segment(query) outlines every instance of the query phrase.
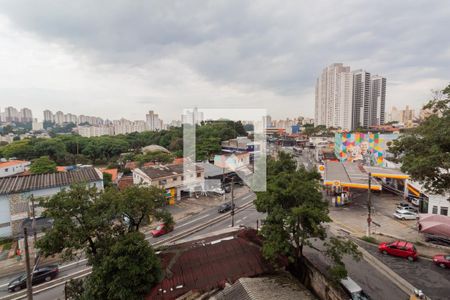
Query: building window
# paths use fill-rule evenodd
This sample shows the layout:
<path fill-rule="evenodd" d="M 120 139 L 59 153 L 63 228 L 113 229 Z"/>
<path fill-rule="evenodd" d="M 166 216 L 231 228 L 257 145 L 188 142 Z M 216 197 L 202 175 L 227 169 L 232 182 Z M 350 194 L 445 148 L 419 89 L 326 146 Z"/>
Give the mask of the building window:
<path fill-rule="evenodd" d="M 8 172 L 8 168 L 5 168 L 5 172 Z"/>
<path fill-rule="evenodd" d="M 438 212 L 438 207 L 437 206 L 433 206 L 432 209 L 432 214 L 437 214 Z"/>
<path fill-rule="evenodd" d="M 448 207 L 441 207 L 440 210 L 440 214 L 446 216 L 448 215 Z"/>
<path fill-rule="evenodd" d="M 201 173 L 197 173 L 197 177 L 201 177 Z"/>
<path fill-rule="evenodd" d="M 159 185 L 164 185 L 168 182 L 165 180 L 160 180 L 159 183 Z"/>
<path fill-rule="evenodd" d="M 184 181 L 184 176 L 181 176 L 181 181 Z"/>

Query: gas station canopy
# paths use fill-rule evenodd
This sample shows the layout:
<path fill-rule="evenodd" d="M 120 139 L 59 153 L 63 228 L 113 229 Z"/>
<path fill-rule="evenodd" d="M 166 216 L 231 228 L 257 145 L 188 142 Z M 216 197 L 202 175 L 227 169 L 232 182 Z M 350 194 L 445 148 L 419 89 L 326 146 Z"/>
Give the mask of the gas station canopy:
<path fill-rule="evenodd" d="M 364 168 L 367 173 L 371 173 L 372 177 L 383 178 L 404 179 L 410 179 L 409 175 L 405 174 L 398 169 L 386 168 L 380 167 L 364 166 Z"/>
<path fill-rule="evenodd" d="M 325 161 L 324 180 L 324 184 L 330 186 L 336 186 L 352 188 L 364 189 L 368 189 L 368 173 L 363 166 L 357 163 L 349 162 Z M 377 181 L 373 180 L 371 182 L 371 190 L 381 190 L 381 185 Z"/>

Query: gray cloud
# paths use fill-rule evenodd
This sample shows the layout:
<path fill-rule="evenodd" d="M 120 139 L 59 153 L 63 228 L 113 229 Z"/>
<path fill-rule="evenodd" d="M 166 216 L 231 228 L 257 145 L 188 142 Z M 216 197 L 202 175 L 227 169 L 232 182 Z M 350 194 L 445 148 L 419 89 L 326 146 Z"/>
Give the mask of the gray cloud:
<path fill-rule="evenodd" d="M 364 68 L 372 72 L 384 75 L 399 88 L 404 84 L 427 79 L 449 79 L 450 41 L 446 36 L 450 23 L 450 4 L 447 0 L 413 1 L 272 1 L 121 1 L 117 0 L 91 1 L 11 0 L 0 3 L 0 12 L 7 16 L 16 26 L 37 36 L 42 39 L 61 44 L 74 54 L 89 58 L 89 63 L 127 69 L 144 78 L 152 72 L 152 65 L 161 61 L 175 61 L 189 68 L 207 82 L 220 85 L 232 85 L 250 91 L 261 89 L 273 93 L 290 104 L 295 104 L 291 99 L 299 97 L 299 106 L 307 104 L 310 113 L 312 108 L 312 89 L 316 77 L 327 64 L 335 62 L 345 62 L 355 68 Z M 164 74 L 165 83 L 175 85 L 184 79 Z M 400 97 L 409 97 L 408 91 L 395 93 Z M 403 103 L 409 103 L 411 99 L 405 99 Z M 288 108 L 285 113 L 293 111 Z"/>

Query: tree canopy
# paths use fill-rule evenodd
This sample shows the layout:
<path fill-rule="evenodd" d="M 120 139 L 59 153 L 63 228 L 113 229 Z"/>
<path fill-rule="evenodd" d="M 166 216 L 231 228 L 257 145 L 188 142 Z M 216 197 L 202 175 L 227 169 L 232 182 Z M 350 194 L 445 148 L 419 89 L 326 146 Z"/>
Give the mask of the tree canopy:
<path fill-rule="evenodd" d="M 423 107 L 433 113 L 421 122 L 419 126 L 406 132 L 398 139 L 393 142 L 390 147 L 390 151 L 394 154 L 397 162 L 401 163 L 401 170 L 411 175 L 413 179 L 422 181 L 428 190 L 437 193 L 450 192 L 450 84 L 446 88 L 439 93 Z"/>
<path fill-rule="evenodd" d="M 164 210 L 165 200 L 164 191 L 152 186 L 132 186 L 122 191 L 118 191 L 111 188 L 104 191 L 82 184 L 78 184 L 47 199 L 43 199 L 40 204 L 44 209 L 43 216 L 53 219 L 53 226 L 45 232 L 44 236 L 37 241 L 37 246 L 45 257 L 60 253 L 64 260 L 72 259 L 79 255 L 84 253 L 93 269 L 92 273 L 83 284 L 76 282 L 71 282 L 71 291 L 76 299 L 141 299 L 161 277 L 161 273 L 159 261 L 150 245 L 139 230 L 145 220 L 149 218 L 162 220 L 168 224 L 172 224 L 173 220 L 170 214 Z"/>
<path fill-rule="evenodd" d="M 343 254 L 352 254 L 356 259 L 360 256 L 356 249 L 356 245 L 349 241 L 344 241 L 334 237 L 328 237 L 324 224 L 331 221 L 328 215 L 328 203 L 323 200 L 319 182 L 320 176 L 317 172 L 301 168 L 297 170 L 295 162 L 289 154 L 281 152 L 277 160 L 270 159 L 268 163 L 267 182 L 267 191 L 257 193 L 256 207 L 258 211 L 267 213 L 267 217 L 261 229 L 261 233 L 264 238 L 263 247 L 263 255 L 267 258 L 275 260 L 281 255 L 288 257 L 292 263 L 299 264 L 302 259 L 304 246 L 312 246 L 311 239 L 315 238 L 328 241 L 323 245 L 326 247 L 325 254 L 334 263 L 330 270 L 335 279 L 343 278 L 346 274 L 342 258 Z"/>
<path fill-rule="evenodd" d="M 49 157 L 59 164 L 67 165 L 80 163 L 87 164 L 107 164 L 113 161 L 117 161 L 122 153 L 130 152 L 134 155 L 139 154 L 142 147 L 155 144 L 165 147 L 176 156 L 181 156 L 183 148 L 183 131 L 181 127 L 172 127 L 168 130 L 154 131 L 149 131 L 124 135 L 93 137 L 88 138 L 73 134 L 55 135 L 51 139 L 33 138 L 17 141 L 0 147 L 0 156 L 8 158 L 14 157 L 29 160 L 38 158 L 44 155 Z M 243 125 L 239 122 L 221 120 L 219 121 L 209 121 L 197 126 L 197 140 L 199 145 L 197 149 L 201 159 L 205 159 L 214 153 L 220 151 L 220 141 L 246 135 Z M 156 156 L 144 156 L 137 157 L 144 162 L 155 160 L 165 162 L 169 160 L 169 155 L 154 157 Z"/>
<path fill-rule="evenodd" d="M 54 173 L 58 170 L 56 170 L 57 164 L 48 157 L 47 156 L 43 156 L 34 160 L 32 163 L 30 168 L 30 172 L 33 174 L 39 174 Z"/>
<path fill-rule="evenodd" d="M 137 300 L 142 299 L 150 291 L 153 286 L 161 280 L 162 276 L 161 266 L 158 258 L 153 250 L 145 239 L 143 234 L 139 232 L 133 232 L 120 236 L 115 243 L 114 243 L 94 266 L 93 271 L 85 285 L 85 290 L 83 294 L 83 299 Z"/>

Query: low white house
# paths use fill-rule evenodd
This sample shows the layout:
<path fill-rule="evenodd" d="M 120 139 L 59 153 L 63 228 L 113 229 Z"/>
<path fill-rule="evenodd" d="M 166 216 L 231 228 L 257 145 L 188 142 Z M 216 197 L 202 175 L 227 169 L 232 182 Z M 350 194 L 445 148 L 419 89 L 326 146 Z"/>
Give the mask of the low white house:
<path fill-rule="evenodd" d="M 6 161 L 0 162 L 0 178 L 4 177 L 11 176 L 22 173 L 28 169 L 30 165 L 30 161 L 16 160 L 9 160 L 11 161 Z"/>
<path fill-rule="evenodd" d="M 76 183 L 85 183 L 91 186 L 95 186 L 99 189 L 103 189 L 103 176 L 100 171 L 92 167 L 85 167 L 73 171 L 48 174 L 39 174 L 23 176 L 13 176 L 0 178 L 0 237 L 6 237 L 15 236 L 20 233 L 22 224 L 24 220 L 32 216 L 32 208 L 31 199 L 35 199 L 35 214 L 38 218 L 43 209 L 36 206 L 40 198 L 52 196 Z"/>

